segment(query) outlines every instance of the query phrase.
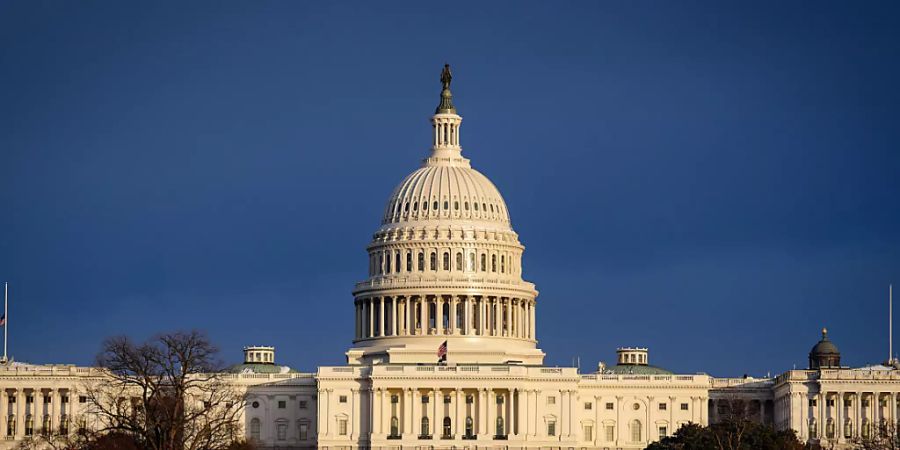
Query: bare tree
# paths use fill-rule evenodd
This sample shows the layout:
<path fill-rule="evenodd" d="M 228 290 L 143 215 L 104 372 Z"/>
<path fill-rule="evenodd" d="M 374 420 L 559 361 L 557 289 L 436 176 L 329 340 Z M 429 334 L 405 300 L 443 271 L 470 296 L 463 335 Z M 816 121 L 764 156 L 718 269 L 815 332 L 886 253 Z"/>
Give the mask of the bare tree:
<path fill-rule="evenodd" d="M 91 418 L 88 428 L 102 435 L 110 433 L 130 437 L 137 448 L 152 450 L 211 450 L 224 449 L 239 441 L 240 428 L 238 422 L 243 405 L 243 397 L 225 381 L 217 355 L 218 351 L 201 332 L 194 331 L 163 334 L 142 343 L 136 343 L 126 337 L 116 337 L 105 340 L 96 364 L 107 374 L 104 380 L 93 382 L 85 388 L 89 405 L 85 414 Z"/>
<path fill-rule="evenodd" d="M 869 436 L 854 438 L 852 441 L 852 448 L 855 450 L 900 450 L 900 432 L 897 425 L 887 421 L 882 423 L 876 428 L 874 433 L 867 433 Z"/>

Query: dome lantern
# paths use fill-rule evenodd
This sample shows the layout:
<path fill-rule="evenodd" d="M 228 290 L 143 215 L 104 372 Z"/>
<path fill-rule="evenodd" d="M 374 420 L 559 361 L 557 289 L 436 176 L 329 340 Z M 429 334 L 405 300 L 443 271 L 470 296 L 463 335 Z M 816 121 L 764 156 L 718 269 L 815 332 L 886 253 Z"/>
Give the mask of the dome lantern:
<path fill-rule="evenodd" d="M 827 333 L 827 329 L 823 327 L 821 340 L 812 348 L 809 354 L 809 370 L 815 370 L 825 368 L 840 368 L 840 353 L 838 349 L 828 338 Z"/>
<path fill-rule="evenodd" d="M 452 77 L 449 64 L 445 64 L 441 76 L 442 90 L 440 98 L 440 102 L 431 119 L 433 130 L 432 154 L 426 160 L 426 165 L 445 165 L 469 167 L 469 161 L 461 156 L 460 138 L 459 133 L 462 118 L 458 115 L 455 107 L 452 102 L 452 95 L 450 88 Z"/>

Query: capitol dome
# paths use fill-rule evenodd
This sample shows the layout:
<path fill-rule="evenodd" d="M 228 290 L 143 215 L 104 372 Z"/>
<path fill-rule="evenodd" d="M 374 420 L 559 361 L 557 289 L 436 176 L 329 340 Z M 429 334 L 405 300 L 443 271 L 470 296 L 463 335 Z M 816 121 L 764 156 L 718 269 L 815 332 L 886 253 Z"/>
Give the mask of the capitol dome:
<path fill-rule="evenodd" d="M 544 355 L 536 346 L 534 322 L 537 292 L 533 284 L 522 279 L 521 259 L 524 249 L 512 227 L 507 207 L 497 187 L 462 155 L 460 128 L 462 120 L 452 102 L 450 66 L 445 66 L 441 79 L 443 86 L 439 105 L 431 119 L 433 130 L 431 150 L 420 166 L 402 180 L 388 198 L 380 225 L 367 249 L 369 260 L 368 277 L 354 287 L 356 321 L 354 345 L 346 354 L 350 364 L 407 363 L 434 363 L 438 358 L 451 363 L 474 364 L 520 363 L 541 365 Z M 441 356 L 436 356 L 439 348 L 446 349 Z"/>

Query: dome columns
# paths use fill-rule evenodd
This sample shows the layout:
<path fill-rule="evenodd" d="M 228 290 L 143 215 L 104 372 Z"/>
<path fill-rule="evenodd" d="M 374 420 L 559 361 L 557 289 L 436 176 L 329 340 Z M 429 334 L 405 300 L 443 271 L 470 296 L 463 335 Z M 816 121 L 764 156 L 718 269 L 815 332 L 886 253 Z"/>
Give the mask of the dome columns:
<path fill-rule="evenodd" d="M 501 337 L 534 341 L 534 299 L 504 296 L 460 295 L 432 295 L 424 294 L 362 297 L 356 302 L 355 341 L 389 337 L 428 336 L 478 336 Z"/>

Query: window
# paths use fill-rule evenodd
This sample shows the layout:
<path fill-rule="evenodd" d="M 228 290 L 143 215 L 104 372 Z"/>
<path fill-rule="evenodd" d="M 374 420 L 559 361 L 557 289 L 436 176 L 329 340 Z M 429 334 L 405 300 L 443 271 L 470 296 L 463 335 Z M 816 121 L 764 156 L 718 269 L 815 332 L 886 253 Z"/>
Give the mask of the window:
<path fill-rule="evenodd" d="M 459 210 L 459 203 L 458 201 L 454 201 L 454 210 Z"/>
<path fill-rule="evenodd" d="M 547 404 L 550 405 L 554 405 L 556 404 L 556 400 L 555 396 L 548 396 L 547 399 Z"/>
<path fill-rule="evenodd" d="M 817 406 L 816 403 L 816 399 L 809 399 L 808 403 L 810 407 L 814 407 Z M 865 400 L 863 403 L 864 408 L 866 406 L 868 406 Z"/>
<path fill-rule="evenodd" d="M 469 204 L 466 200 L 466 202 L 464 202 L 464 208 L 467 212 L 469 209 Z"/>
<path fill-rule="evenodd" d="M 250 429 L 251 439 L 255 441 L 260 441 L 260 421 L 258 418 L 254 418 L 251 420 Z"/>
<path fill-rule="evenodd" d="M 346 436 L 347 434 L 347 419 L 338 419 L 338 435 L 342 436 Z"/>
<path fill-rule="evenodd" d="M 303 400 L 302 400 L 300 401 L 299 402 L 299 408 L 302 409 L 307 409 L 307 401 Z"/>
<path fill-rule="evenodd" d="M 450 404 L 451 402 L 451 396 L 447 395 L 446 394 L 443 398 L 443 402 L 446 404 Z"/>
<path fill-rule="evenodd" d="M 278 403 L 277 407 L 280 409 L 285 409 L 286 407 L 286 401 L 278 401 Z"/>
<path fill-rule="evenodd" d="M 864 399 L 863 401 L 862 399 L 862 407 L 868 407 L 869 405 L 869 401 L 868 399 Z M 811 405 L 809 406 L 816 406 L 815 404 L 815 400 L 811 400 Z"/>
<path fill-rule="evenodd" d="M 346 395 L 343 395 L 339 396 L 339 403 L 347 403 L 347 397 Z"/>
<path fill-rule="evenodd" d="M 615 429 L 614 425 L 606 425 L 605 428 L 605 437 L 607 442 L 611 442 L 615 440 Z"/>
<path fill-rule="evenodd" d="M 450 209 L 449 208 L 449 202 L 445 200 L 443 203 L 443 208 L 446 210 Z"/>
<path fill-rule="evenodd" d="M 833 419 L 829 418 L 826 423 L 826 437 L 829 439 L 833 439 L 835 436 L 835 432 Z"/>
<path fill-rule="evenodd" d="M 385 269 L 384 273 L 386 273 L 386 274 L 391 272 L 391 260 L 392 260 L 389 254 L 385 256 Z"/>
<path fill-rule="evenodd" d="M 473 202 L 474 210 L 477 211 L 479 210 L 479 204 L 477 202 Z"/>
<path fill-rule="evenodd" d="M 86 403 L 87 401 L 87 397 L 85 396 L 79 396 L 79 403 Z M 12 401 L 13 401 L 16 399 L 14 398 L 9 399 Z"/>
<path fill-rule="evenodd" d="M 827 399 L 826 402 L 826 406 L 829 407 L 833 407 L 835 402 L 834 399 Z"/>
<path fill-rule="evenodd" d="M 472 417 L 466 417 L 465 426 L 465 436 L 469 438 L 473 437 L 474 435 L 473 424 L 474 423 Z"/>
<path fill-rule="evenodd" d="M 397 404 L 399 400 L 398 396 L 396 395 L 391 395 L 391 403 L 393 404 Z"/>
<path fill-rule="evenodd" d="M 425 437 L 429 436 L 429 430 L 430 430 L 428 417 L 422 417 L 421 422 L 421 430 L 420 435 L 421 437 Z"/>
<path fill-rule="evenodd" d="M 638 403 L 634 403 L 632 407 L 634 408 L 632 409 L 636 411 L 640 409 L 640 404 Z"/>
<path fill-rule="evenodd" d="M 467 404 L 471 404 L 474 403 L 474 399 L 472 395 L 467 395 L 466 398 L 466 402 Z"/>
<path fill-rule="evenodd" d="M 592 404 L 591 402 L 587 402 L 585 403 L 584 404 L 584 409 L 587 410 L 592 410 Z"/>
<path fill-rule="evenodd" d="M 496 422 L 496 436 L 500 437 L 501 436 L 505 436 L 505 434 L 504 421 L 502 416 L 498 416 Z"/>
<path fill-rule="evenodd" d="M 847 407 L 851 407 L 852 405 L 852 401 L 849 399 L 845 399 L 844 402 L 844 406 Z"/>
<path fill-rule="evenodd" d="M 492 272 L 496 273 L 497 271 L 497 259 L 496 255 L 492 255 L 491 257 L 492 265 Z"/>
<path fill-rule="evenodd" d="M 302 422 L 301 421 L 298 425 L 299 435 L 299 439 L 302 440 L 306 440 L 308 439 L 308 435 L 309 427 L 308 423 Z"/>
<path fill-rule="evenodd" d="M 680 409 L 683 411 L 688 411 L 689 409 L 689 404 L 687 403 L 681 403 L 680 405 Z"/>
<path fill-rule="evenodd" d="M 496 404 L 501 405 L 504 403 L 504 396 L 500 395 L 499 394 L 496 398 Z"/>
<path fill-rule="evenodd" d="M 278 421 L 276 424 L 276 428 L 277 440 L 282 441 L 287 440 L 287 428 L 288 426 L 286 421 Z"/>
<path fill-rule="evenodd" d="M 660 426 L 658 429 L 659 434 L 659 438 L 663 438 L 667 436 L 667 427 L 665 426 Z"/>
<path fill-rule="evenodd" d="M 411 272 L 409 271 L 413 271 L 412 254 L 411 252 L 407 252 L 406 255 L 406 271 Z"/>
<path fill-rule="evenodd" d="M 659 403 L 658 408 L 661 411 L 666 411 L 667 409 L 667 404 L 665 403 Z"/>
<path fill-rule="evenodd" d="M 852 437 L 853 429 L 853 425 L 850 419 L 846 419 L 844 423 L 844 437 L 846 438 L 850 438 Z"/>
<path fill-rule="evenodd" d="M 401 254 L 399 251 L 395 253 L 395 272 L 398 273 L 401 271 Z"/>
<path fill-rule="evenodd" d="M 484 272 L 484 271 L 488 270 L 486 268 L 486 254 L 481 254 L 480 263 L 480 271 Z"/>
<path fill-rule="evenodd" d="M 474 271 L 475 269 L 475 253 L 469 253 L 469 259 L 468 270 L 470 271 Z"/>
<path fill-rule="evenodd" d="M 642 442 L 642 426 L 640 420 L 635 420 L 631 422 L 631 442 Z"/>
<path fill-rule="evenodd" d="M 435 252 L 431 252 L 430 257 L 430 270 L 432 271 L 436 271 L 437 269 L 437 259 L 436 254 Z"/>
<path fill-rule="evenodd" d="M 451 436 L 451 421 L 450 417 L 445 417 L 443 420 L 443 430 L 442 437 L 446 438 L 450 438 Z"/>
<path fill-rule="evenodd" d="M 505 256 L 501 256 L 501 273 L 505 273 Z"/>
<path fill-rule="evenodd" d="M 398 437 L 400 436 L 399 429 L 399 421 L 397 417 L 392 415 L 390 425 L 390 436 L 393 437 Z"/>
<path fill-rule="evenodd" d="M 259 402 L 257 401 L 253 401 L 255 402 L 252 402 L 251 406 L 254 408 L 258 408 L 259 406 Z"/>
<path fill-rule="evenodd" d="M 438 201 L 434 201 L 433 204 L 433 210 L 438 210 L 439 206 L 439 205 Z"/>
<path fill-rule="evenodd" d="M 556 436 L 556 424 L 555 420 L 549 420 L 547 423 L 547 435 L 551 437 Z"/>
<path fill-rule="evenodd" d="M 463 257 L 462 253 L 457 253 L 456 258 L 456 270 L 459 271 L 463 271 Z"/>
<path fill-rule="evenodd" d="M 424 254 L 423 252 L 419 252 L 418 257 L 418 270 L 421 271 L 425 271 Z"/>
<path fill-rule="evenodd" d="M 426 404 L 430 403 L 429 402 L 429 396 L 426 395 L 421 397 L 421 403 Z"/>
<path fill-rule="evenodd" d="M 605 409 L 608 410 L 614 410 L 614 405 L 612 402 L 608 402 L 606 403 L 605 404 Z"/>
<path fill-rule="evenodd" d="M 593 439 L 593 426 L 591 425 L 584 425 L 583 430 L 584 440 L 587 441 L 592 441 Z"/>
<path fill-rule="evenodd" d="M 450 256 L 448 252 L 444 252 L 443 255 L 443 270 L 448 271 L 450 270 Z"/>

